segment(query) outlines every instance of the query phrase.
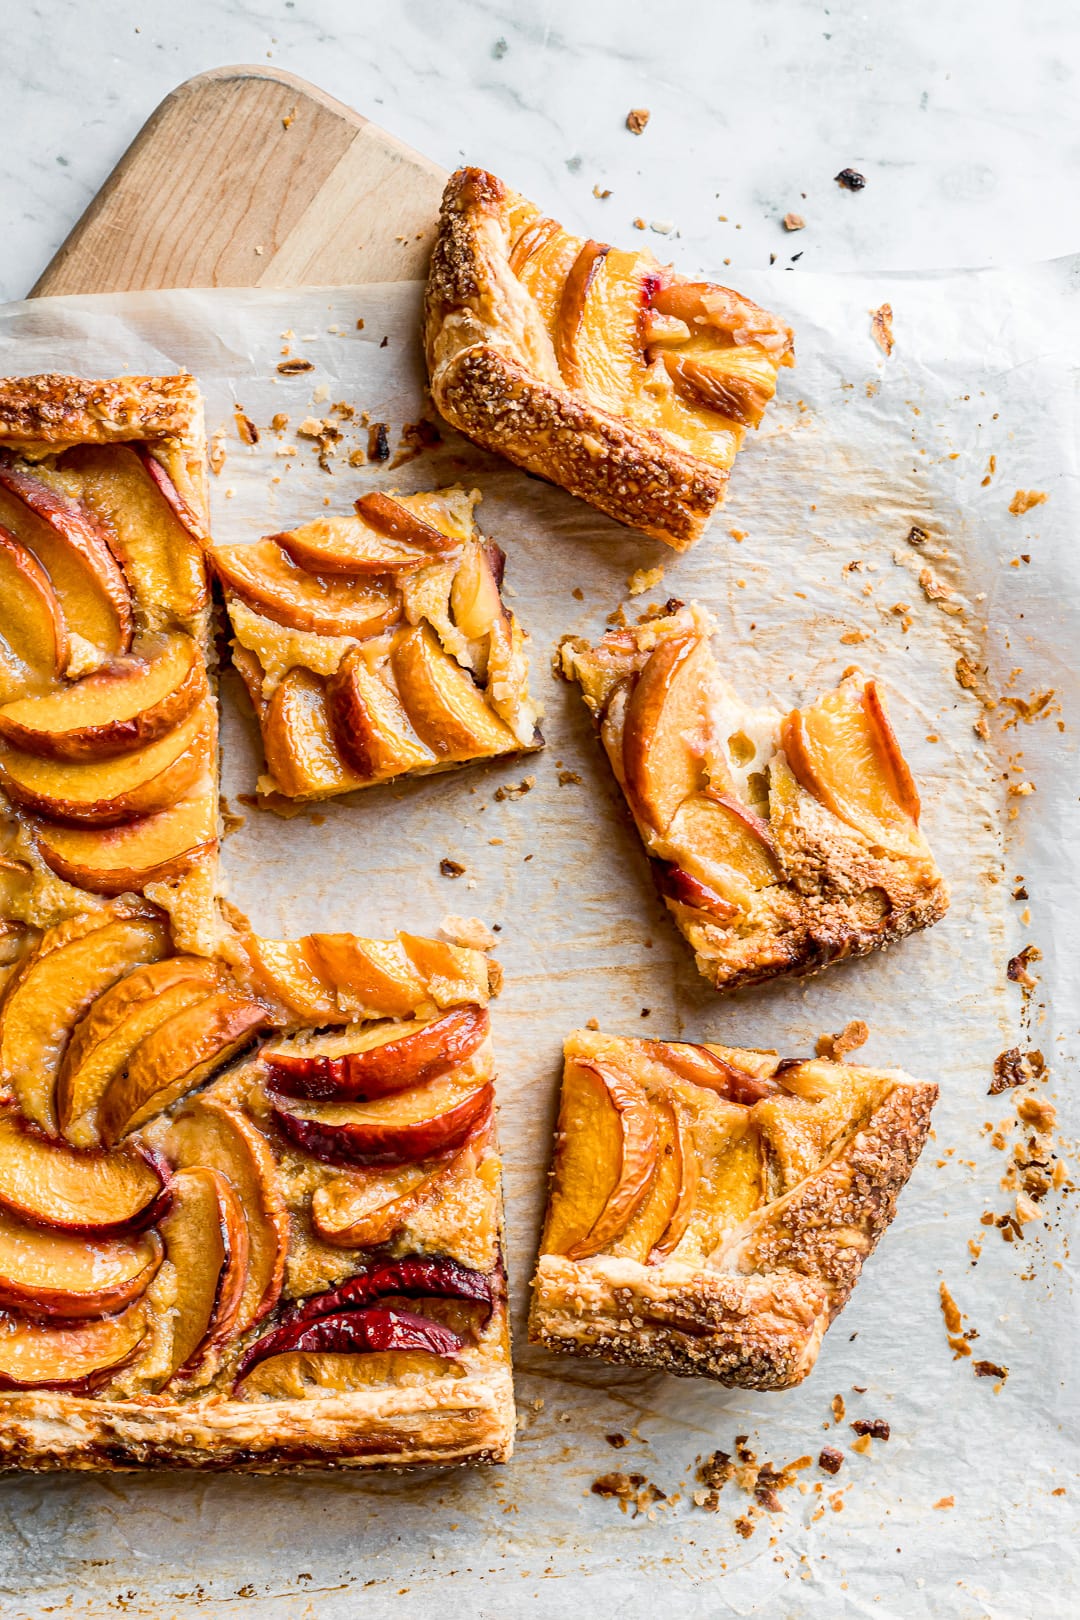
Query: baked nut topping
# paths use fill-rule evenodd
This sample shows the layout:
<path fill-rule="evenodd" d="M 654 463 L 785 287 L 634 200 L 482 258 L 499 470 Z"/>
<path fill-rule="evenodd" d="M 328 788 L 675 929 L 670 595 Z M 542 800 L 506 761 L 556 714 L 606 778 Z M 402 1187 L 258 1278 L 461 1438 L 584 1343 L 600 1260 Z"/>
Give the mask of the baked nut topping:
<path fill-rule="evenodd" d="M 793 335 L 783 322 L 725 286 L 689 281 L 642 250 L 628 251 L 573 236 L 489 172 L 462 168 L 446 184 L 427 292 L 425 340 L 433 396 L 444 417 L 475 441 L 570 491 L 620 521 L 684 550 L 700 536 L 725 491 L 728 473 L 748 427 L 756 427 L 775 391 L 778 368 L 793 363 Z"/>
<path fill-rule="evenodd" d="M 888 1072 L 820 1059 L 780 1060 L 775 1054 L 710 1045 L 621 1038 L 580 1030 L 568 1037 L 550 1193 L 533 1290 L 529 1338 L 555 1351 L 720 1380 L 724 1384 L 757 1389 L 791 1388 L 810 1372 L 827 1328 L 849 1298 L 867 1258 L 890 1221 L 928 1133 L 937 1087 Z"/>
<path fill-rule="evenodd" d="M 652 863 L 658 887 L 677 925 L 694 949 L 698 969 L 720 990 L 760 982 L 779 974 L 813 972 L 840 958 L 868 953 L 942 918 L 949 892 L 919 827 L 919 794 L 887 714 L 880 685 L 852 667 L 832 692 L 789 714 L 746 706 L 724 679 L 710 644 L 711 624 L 704 610 L 672 603 L 665 615 L 607 634 L 596 646 L 570 639 L 561 646 L 561 671 L 579 685 Z"/>
<path fill-rule="evenodd" d="M 488 1001 L 496 972 L 480 952 L 403 933 L 389 941 L 325 932 L 285 941 L 261 937 L 218 893 L 217 719 L 209 673 L 208 553 L 226 584 L 246 673 L 270 709 L 291 680 L 304 734 L 266 732 L 282 763 L 276 790 L 333 791 L 333 772 L 367 780 L 534 743 L 520 630 L 499 599 L 499 555 L 472 534 L 472 498 L 453 491 L 399 503 L 368 496 L 363 518 L 326 521 L 251 548 L 214 548 L 208 530 L 201 400 L 189 378 L 85 381 L 51 377 L 0 381 L 0 920 L 0 1463 L 21 1468 L 126 1468 L 150 1463 L 257 1470 L 504 1460 L 514 1431 Z M 401 707 L 408 747 L 382 725 L 380 705 Z M 306 750 L 320 702 L 329 740 L 320 757 Z M 393 658 L 396 685 L 383 681 L 379 656 Z M 350 765 L 336 752 L 339 732 L 351 738 Z"/>
<path fill-rule="evenodd" d="M 260 793 L 313 801 L 406 775 L 540 747 L 536 708 L 529 696 L 524 633 L 500 595 L 504 555 L 474 529 L 473 510 L 479 495 L 452 488 L 396 498 L 373 493 L 359 499 L 355 515 L 324 518 L 251 545 L 211 546 L 210 559 L 223 586 L 233 631 L 233 656 L 261 723 L 267 771 L 259 780 Z"/>

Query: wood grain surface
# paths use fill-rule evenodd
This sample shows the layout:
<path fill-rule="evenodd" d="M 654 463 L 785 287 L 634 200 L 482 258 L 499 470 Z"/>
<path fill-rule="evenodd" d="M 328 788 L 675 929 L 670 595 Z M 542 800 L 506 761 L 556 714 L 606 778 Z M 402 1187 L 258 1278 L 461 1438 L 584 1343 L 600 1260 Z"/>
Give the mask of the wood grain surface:
<path fill-rule="evenodd" d="M 411 279 L 425 275 L 444 172 L 348 107 L 292 74 L 270 68 L 239 66 L 211 70 L 182 83 L 154 112 L 34 287 L 30 296 L 205 286 L 283 286 Z"/>

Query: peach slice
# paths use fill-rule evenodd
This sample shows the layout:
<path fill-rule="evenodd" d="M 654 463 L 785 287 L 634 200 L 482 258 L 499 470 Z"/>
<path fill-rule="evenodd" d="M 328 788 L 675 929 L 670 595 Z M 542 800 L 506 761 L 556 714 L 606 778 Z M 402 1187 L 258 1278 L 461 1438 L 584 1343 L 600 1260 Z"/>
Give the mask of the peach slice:
<path fill-rule="evenodd" d="M 715 284 L 674 279 L 656 288 L 652 296 L 652 306 L 661 314 L 683 322 L 692 329 L 708 328 L 718 333 L 726 345 L 741 347 L 757 345 L 781 364 L 793 364 L 793 342 L 791 330 L 780 319 L 725 287 Z"/>
<path fill-rule="evenodd" d="M 117 913 L 107 911 L 84 914 L 48 930 L 9 986 L 0 1013 L 0 1072 L 28 1119 L 50 1131 L 56 1130 L 54 1089 L 70 1030 L 90 1009 L 96 999 L 129 972 L 164 957 L 170 945 L 165 921 L 155 913 L 134 911 Z"/>
<path fill-rule="evenodd" d="M 429 1158 L 458 1149 L 472 1130 L 494 1110 L 494 1086 L 488 1083 L 477 1086 L 474 1076 L 452 1074 L 364 1104 L 346 1103 L 274 1104 L 272 1117 L 286 1138 L 307 1153 L 327 1163 L 397 1164 Z"/>
<path fill-rule="evenodd" d="M 856 1066 L 816 1060 L 800 1061 L 784 1060 L 778 1067 L 777 1093 L 760 1102 L 754 1111 L 754 1118 L 768 1145 L 770 1170 L 782 1194 L 819 1167 L 841 1141 L 854 1132 L 883 1100 L 893 1084 L 888 1077 Z"/>
<path fill-rule="evenodd" d="M 365 781 L 370 781 L 432 766 L 437 756 L 417 735 L 402 704 L 388 683 L 369 667 L 362 648 L 348 650 L 335 674 L 330 678 L 326 690 L 328 713 L 338 751 Z"/>
<path fill-rule="evenodd" d="M 177 622 L 188 623 L 205 608 L 209 593 L 201 542 L 210 540 L 203 524 L 179 494 L 165 470 L 144 445 L 119 444 L 106 446 L 79 446 L 66 451 L 59 462 L 61 470 L 77 476 L 81 500 L 102 526 L 136 596 L 140 620 L 151 630 L 171 629 Z"/>
<path fill-rule="evenodd" d="M 103 760 L 55 760 L 0 744 L 0 780 L 11 801 L 50 819 L 80 825 L 110 826 L 158 812 L 178 801 L 206 773 L 212 754 L 216 730 L 216 716 L 208 704 L 202 704 L 172 731 L 137 750 Z"/>
<path fill-rule="evenodd" d="M 658 891 L 667 900 L 683 906 L 708 913 L 722 923 L 732 922 L 739 915 L 740 907 L 677 865 L 656 861 L 653 868 Z"/>
<path fill-rule="evenodd" d="M 874 843 L 896 842 L 906 849 L 921 843 L 917 828 L 919 800 L 911 774 L 890 725 L 877 684 L 850 677 L 808 709 L 793 711 L 781 725 L 781 741 L 791 769 L 800 785 L 828 809 Z"/>
<path fill-rule="evenodd" d="M 503 611 L 499 583 L 501 576 L 501 555 L 492 547 L 475 544 L 467 548 L 453 579 L 450 596 L 450 605 L 455 625 L 468 640 L 476 640 L 489 633 Z"/>
<path fill-rule="evenodd" d="M 579 334 L 590 289 L 610 249 L 600 242 L 590 239 L 583 243 L 565 279 L 555 322 L 554 340 L 556 360 L 563 379 L 570 388 L 578 388 L 583 385 L 584 377 L 579 354 Z"/>
<path fill-rule="evenodd" d="M 109 1146 L 170 1106 L 177 1099 L 200 1084 L 238 1052 L 268 1020 L 267 1009 L 235 988 L 217 991 L 175 1013 L 138 1043 L 122 1070 L 116 1074 L 100 1100 L 97 1117 L 101 1140 Z"/>
<path fill-rule="evenodd" d="M 651 256 L 610 248 L 597 267 L 586 294 L 574 345 L 578 385 L 612 410 L 633 402 L 645 379 L 644 320 L 651 292 L 656 280 L 656 265 Z"/>
<path fill-rule="evenodd" d="M 315 933 L 309 936 L 316 966 L 322 977 L 334 987 L 339 1005 L 353 1018 L 409 1015 L 425 998 L 425 987 L 400 944 L 395 941 L 364 940 L 348 933 L 334 934 Z"/>
<path fill-rule="evenodd" d="M 430 629 L 423 623 L 399 634 L 390 657 L 401 701 L 417 733 L 443 763 L 514 751 L 520 746 L 511 729 L 494 714 L 467 672 L 443 651 Z"/>
<path fill-rule="evenodd" d="M 146 1148 L 137 1145 L 114 1153 L 101 1150 L 78 1151 L 66 1143 L 50 1139 L 12 1110 L 0 1114 L 0 1208 L 31 1223 L 98 1238 L 142 1230 L 156 1222 L 167 1205 L 169 1196 L 166 1169 Z"/>
<path fill-rule="evenodd" d="M 693 795 L 683 803 L 668 828 L 668 842 L 710 866 L 730 869 L 745 884 L 756 890 L 777 882 L 780 872 L 774 840 L 768 823 L 748 806 L 733 796 L 709 791 Z"/>
<path fill-rule="evenodd" d="M 248 1274 L 232 1332 L 240 1336 L 270 1311 L 280 1297 L 289 1238 L 289 1220 L 274 1156 L 266 1139 L 249 1119 L 208 1096 L 194 1100 L 173 1120 L 163 1145 L 168 1159 L 180 1169 L 202 1166 L 218 1171 L 235 1190 L 246 1221 L 248 1242 Z"/>
<path fill-rule="evenodd" d="M 67 827 L 28 816 L 41 857 L 58 876 L 90 892 L 111 895 L 142 891 L 148 883 L 178 877 L 215 848 L 217 839 L 217 793 L 206 789 L 153 815 L 115 827 Z"/>
<path fill-rule="evenodd" d="M 384 575 L 417 570 L 459 549 L 462 542 L 445 534 L 387 496 L 373 492 L 356 502 L 357 516 L 321 519 L 273 538 L 303 570 L 326 575 Z"/>
<path fill-rule="evenodd" d="M 231 1333 L 241 1307 L 248 1274 L 248 1227 L 235 1190 L 221 1173 L 207 1166 L 179 1170 L 173 1179 L 173 1200 L 160 1225 L 166 1255 L 176 1271 L 177 1293 L 170 1315 L 172 1334 L 169 1377 L 191 1375 Z"/>
<path fill-rule="evenodd" d="M 163 1251 L 158 1235 L 152 1231 L 129 1238 L 118 1237 L 93 1241 L 74 1234 L 37 1227 L 0 1212 L 0 1306 L 34 1318 L 60 1318 L 70 1320 L 114 1314 L 142 1296 L 159 1268 Z"/>
<path fill-rule="evenodd" d="M 62 610 L 48 574 L 35 555 L 8 530 L 0 526 L 0 600 L 4 605 L 2 632 L 4 640 L 35 686 L 42 686 L 58 678 L 66 667 L 69 653 L 67 630 Z"/>
<path fill-rule="evenodd" d="M 278 790 L 288 797 L 301 798 L 344 792 L 363 785 L 363 779 L 346 765 L 336 745 L 329 713 L 325 681 L 309 670 L 298 667 L 290 670 L 273 692 L 263 721 L 263 742 L 268 769 Z"/>
<path fill-rule="evenodd" d="M 110 548 L 103 531 L 87 509 L 52 488 L 49 484 L 5 455 L 0 458 L 0 521 L 32 550 L 46 570 L 63 607 L 66 622 L 107 655 L 126 652 L 131 643 L 134 626 L 131 593 L 121 567 Z"/>
<path fill-rule="evenodd" d="M 123 978 L 96 1000 L 91 1009 L 74 1028 L 63 1059 L 56 1088 L 56 1108 L 62 1130 L 74 1146 L 89 1146 L 97 1141 L 96 1108 L 101 1099 L 127 1065 L 140 1042 L 180 1010 L 204 999 L 223 977 L 218 963 L 204 958 L 182 955 L 164 959 Z"/>
<path fill-rule="evenodd" d="M 205 667 L 199 646 L 189 635 L 178 632 L 166 637 L 148 639 L 129 656 L 114 662 L 53 694 L 10 702 L 0 709 L 0 738 L 13 747 L 49 759 L 76 761 L 108 758 L 154 742 L 179 726 L 208 695 Z"/>
<path fill-rule="evenodd" d="M 655 1258 L 657 1247 L 666 1236 L 668 1243 L 677 1210 L 683 1205 L 689 1215 L 689 1203 L 682 1137 L 676 1110 L 670 1102 L 659 1098 L 651 1103 L 657 1131 L 656 1168 L 646 1194 L 611 1247 L 612 1253 L 641 1262 Z"/>
<path fill-rule="evenodd" d="M 260 1362 L 289 1353 L 302 1353 L 310 1356 L 325 1353 L 426 1352 L 430 1355 L 453 1359 L 464 1349 L 464 1342 L 452 1329 L 425 1316 L 381 1306 L 374 1306 L 361 1310 L 347 1310 L 309 1320 L 300 1318 L 282 1325 L 248 1347 L 237 1366 L 236 1385 L 240 1384 Z"/>
<path fill-rule="evenodd" d="M 759 424 L 775 392 L 776 376 L 774 361 L 760 348 L 720 348 L 713 339 L 691 338 L 689 342 L 676 349 L 662 351 L 661 360 L 677 393 L 692 406 L 715 412 L 741 429 Z"/>
<path fill-rule="evenodd" d="M 398 934 L 398 940 L 413 966 L 424 982 L 426 993 L 441 1007 L 467 1002 L 485 1005 L 489 994 L 488 963 L 484 955 L 476 950 L 402 932 Z"/>
<path fill-rule="evenodd" d="M 519 276 L 530 259 L 563 228 L 553 218 L 537 215 L 515 240 L 511 249 L 508 260 L 510 269 L 515 276 Z"/>
<path fill-rule="evenodd" d="M 143 1301 L 137 1301 L 121 1314 L 69 1324 L 46 1323 L 17 1316 L 0 1317 L 0 1386 L 11 1389 L 63 1389 L 88 1395 L 133 1359 L 149 1327 L 149 1316 Z"/>
<path fill-rule="evenodd" d="M 280 1353 L 261 1362 L 246 1377 L 232 1397 L 237 1400 L 259 1402 L 295 1401 L 325 1393 L 340 1398 L 348 1393 L 425 1388 L 435 1381 L 466 1374 L 461 1362 L 423 1350 L 396 1349 L 384 1352 Z"/>
<path fill-rule="evenodd" d="M 316 1188 L 311 1201 L 312 1222 L 318 1236 L 326 1243 L 343 1248 L 375 1247 L 386 1243 L 422 1210 L 439 1201 L 450 1182 L 460 1174 L 474 1174 L 489 1138 L 490 1120 L 481 1120 L 454 1155 L 433 1170 L 418 1164 L 408 1164 L 334 1179 Z"/>
<path fill-rule="evenodd" d="M 333 987 L 321 975 L 310 937 L 288 940 L 275 940 L 247 933 L 243 941 L 244 949 L 252 970 L 254 989 L 277 1000 L 293 1017 L 313 1025 L 342 1024 L 349 1021 L 349 1015 L 340 1008 Z"/>
<path fill-rule="evenodd" d="M 692 631 L 664 638 L 651 654 L 634 686 L 626 706 L 622 753 L 626 785 L 637 815 L 657 832 L 665 832 L 682 802 L 704 785 L 709 689 L 715 667 L 706 637 Z"/>
<path fill-rule="evenodd" d="M 700 1163 L 690 1123 L 678 1101 L 670 1100 L 667 1105 L 671 1111 L 674 1123 L 679 1176 L 675 1201 L 667 1225 L 647 1256 L 647 1264 L 662 1264 L 676 1249 L 687 1231 L 694 1209 L 700 1175 Z"/>
<path fill-rule="evenodd" d="M 749 1107 L 764 1098 L 778 1093 L 783 1089 L 771 1078 L 739 1068 L 705 1046 L 690 1043 L 651 1041 L 646 1043 L 652 1056 L 680 1077 L 715 1093 L 730 1102 Z"/>
<path fill-rule="evenodd" d="M 399 544 L 415 547 L 436 558 L 451 554 L 459 548 L 460 541 L 421 518 L 407 506 L 379 492 L 372 492 L 358 499 L 355 504 L 358 515 L 378 533 Z"/>
<path fill-rule="evenodd" d="M 361 639 L 378 634 L 401 618 L 401 595 L 393 584 L 385 580 L 363 581 L 358 578 L 320 576 L 297 565 L 275 539 L 265 539 L 255 543 L 214 547 L 210 560 L 224 586 L 266 618 L 301 631 L 334 636 L 354 636 Z"/>
<path fill-rule="evenodd" d="M 310 1052 L 269 1049 L 264 1054 L 273 1087 L 287 1096 L 338 1101 L 373 1100 L 434 1079 L 463 1063 L 477 1051 L 488 1035 L 490 1026 L 486 1009 L 465 1005 L 427 1023 L 380 1025 L 349 1036 L 350 1049 L 333 1056 Z"/>
<path fill-rule="evenodd" d="M 567 1066 L 561 1097 L 551 1200 L 542 1249 L 577 1261 L 595 1254 L 620 1238 L 648 1192 L 656 1171 L 660 1143 L 656 1119 L 648 1098 L 637 1082 L 610 1065 L 579 1058 Z"/>

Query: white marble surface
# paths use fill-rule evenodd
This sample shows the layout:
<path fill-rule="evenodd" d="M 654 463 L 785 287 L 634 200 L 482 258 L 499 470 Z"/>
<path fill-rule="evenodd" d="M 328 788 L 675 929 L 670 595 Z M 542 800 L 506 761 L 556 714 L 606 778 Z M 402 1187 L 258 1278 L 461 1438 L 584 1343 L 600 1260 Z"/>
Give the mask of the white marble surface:
<path fill-rule="evenodd" d="M 463 157 L 498 170 L 563 218 L 613 240 L 630 235 L 635 216 L 678 229 L 683 264 L 760 266 L 802 253 L 794 269 L 897 269 L 1024 262 L 1080 249 L 1080 7 L 1071 0 L 909 0 L 900 5 L 840 0 L 387 0 L 34 0 L 0 0 L 0 19 L 9 14 L 0 63 L 6 138 L 0 150 L 0 299 L 20 298 L 29 288 L 154 106 L 176 83 L 212 65 L 270 60 L 318 83 L 448 167 Z M 857 196 L 841 191 L 832 178 L 846 164 L 864 171 L 868 185 Z M 651 108 L 652 121 L 641 138 L 625 130 L 625 113 L 637 105 Z M 807 229 L 792 237 L 779 224 L 788 209 L 804 214 Z M 595 183 L 613 192 L 603 203 L 591 195 Z"/>

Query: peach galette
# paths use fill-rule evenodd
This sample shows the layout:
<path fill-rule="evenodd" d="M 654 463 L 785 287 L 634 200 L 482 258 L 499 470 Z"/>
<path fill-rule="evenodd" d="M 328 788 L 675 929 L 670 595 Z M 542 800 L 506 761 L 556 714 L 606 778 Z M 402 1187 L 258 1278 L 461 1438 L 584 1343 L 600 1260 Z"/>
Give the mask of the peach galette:
<path fill-rule="evenodd" d="M 121 1469 L 148 1463 L 256 1469 L 500 1460 L 512 1449 L 513 1419 L 489 1022 L 489 968 L 481 953 L 403 933 L 388 942 L 324 932 L 289 941 L 258 937 L 216 891 L 217 748 L 207 663 L 206 512 L 200 399 L 189 378 L 100 382 L 51 377 L 0 381 L 0 809 L 0 1465 Z M 521 637 L 490 586 L 505 631 L 465 636 L 490 588 L 457 583 L 457 632 L 489 671 L 503 655 L 508 707 Z M 495 567 L 468 532 L 453 552 L 459 573 Z"/>
<path fill-rule="evenodd" d="M 718 1380 L 731 1386 L 784 1389 L 800 1382 L 814 1365 L 825 1331 L 851 1295 L 865 1261 L 889 1223 L 926 1138 L 937 1087 L 896 1074 L 822 1059 L 804 1061 L 720 1046 L 613 1037 L 581 1030 L 568 1037 L 549 1200 L 533 1291 L 529 1337 L 553 1350 Z"/>
<path fill-rule="evenodd" d="M 213 546 L 209 553 L 224 590 L 233 632 L 233 657 L 260 719 L 266 764 L 259 791 L 295 799 L 320 799 L 403 776 L 538 747 L 537 711 L 529 696 L 523 631 L 501 596 L 504 554 L 477 533 L 472 515 L 479 493 L 450 488 L 395 498 L 374 492 L 357 500 L 355 514 L 323 518 L 252 544 Z"/>
<path fill-rule="evenodd" d="M 620 521 L 684 550 L 699 537 L 724 494 L 730 468 L 748 427 L 757 427 L 775 390 L 778 368 L 793 363 L 793 336 L 785 323 L 729 288 L 683 277 L 644 250 L 627 251 L 575 236 L 486 171 L 469 168 L 456 172 L 446 186 L 427 292 L 424 336 L 433 397 L 444 417 L 475 441 L 563 487 Z"/>
<path fill-rule="evenodd" d="M 664 614 L 609 633 L 595 646 L 571 637 L 561 645 L 561 669 L 580 689 L 599 726 L 602 743 L 650 858 L 657 885 L 680 930 L 694 949 L 698 968 L 719 990 L 759 982 L 784 972 L 811 972 L 843 957 L 865 954 L 942 918 L 949 894 L 919 826 L 919 794 L 888 717 L 881 686 L 850 668 L 836 688 L 806 707 L 788 712 L 747 707 L 723 678 L 711 647 L 709 617 L 699 608 L 670 602 Z"/>

